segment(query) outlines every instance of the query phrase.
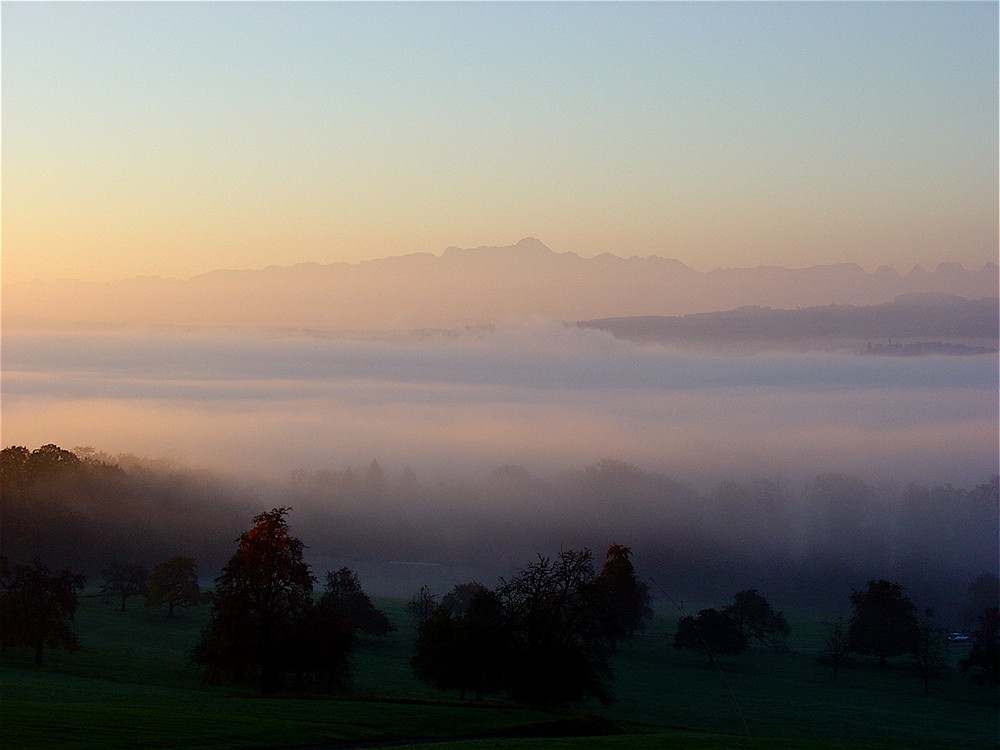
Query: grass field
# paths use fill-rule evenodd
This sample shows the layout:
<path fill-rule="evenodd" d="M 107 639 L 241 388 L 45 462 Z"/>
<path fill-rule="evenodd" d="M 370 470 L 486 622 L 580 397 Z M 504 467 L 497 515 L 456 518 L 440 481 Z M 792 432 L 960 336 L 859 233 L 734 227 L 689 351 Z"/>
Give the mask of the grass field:
<path fill-rule="evenodd" d="M 399 602 L 379 601 L 399 628 L 388 637 L 362 639 L 355 653 L 353 689 L 348 696 L 260 697 L 248 689 L 201 686 L 198 669 L 186 659 L 208 614 L 203 610 L 186 610 L 173 620 L 134 601 L 125 613 L 93 596 L 82 599 L 76 625 L 85 649 L 78 653 L 47 651 L 45 667 L 34 668 L 29 650 L 10 650 L 0 661 L 0 746 L 6 750 L 112 750 L 118 748 L 328 748 L 392 742 L 395 748 L 435 739 L 434 748 L 501 748 L 505 750 L 581 748 L 616 750 L 658 748 L 775 748 L 793 750 L 848 748 L 996 748 L 998 744 L 998 690 L 967 682 L 957 672 L 934 684 L 929 696 L 905 659 L 883 669 L 861 662 L 843 670 L 835 686 L 815 655 L 822 632 L 818 619 L 792 617 L 793 651 L 778 653 L 758 649 L 720 660 L 720 669 L 713 668 L 698 654 L 676 651 L 665 637 L 638 637 L 621 649 L 614 659 L 616 701 L 612 706 L 584 705 L 575 713 L 559 714 L 497 703 L 459 703 L 456 696 L 431 689 L 412 678 L 408 663 L 414 632 Z M 673 619 L 663 611 L 648 631 L 664 633 Z"/>

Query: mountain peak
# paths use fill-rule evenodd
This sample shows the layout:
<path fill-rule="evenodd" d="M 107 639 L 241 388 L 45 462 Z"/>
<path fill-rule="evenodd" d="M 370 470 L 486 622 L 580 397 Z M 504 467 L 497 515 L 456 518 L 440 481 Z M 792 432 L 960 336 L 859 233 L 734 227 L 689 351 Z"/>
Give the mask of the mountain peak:
<path fill-rule="evenodd" d="M 533 237 L 524 237 L 516 243 L 515 247 L 521 250 L 529 250 L 533 251 L 551 253 L 551 249 L 539 240 Z"/>
<path fill-rule="evenodd" d="M 448 247 L 441 257 L 452 258 L 492 258 L 504 259 L 515 257 L 525 259 L 544 256 L 554 255 L 554 252 L 538 239 L 526 236 L 514 245 L 506 246 L 482 246 L 471 248 Z"/>

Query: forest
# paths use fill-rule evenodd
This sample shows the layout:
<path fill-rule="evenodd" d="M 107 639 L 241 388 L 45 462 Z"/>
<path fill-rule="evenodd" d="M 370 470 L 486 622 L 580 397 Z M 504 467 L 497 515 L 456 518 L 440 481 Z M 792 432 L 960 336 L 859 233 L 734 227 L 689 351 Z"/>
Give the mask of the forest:
<path fill-rule="evenodd" d="M 403 595 L 409 590 L 388 580 L 407 571 L 393 562 L 415 561 L 434 564 L 430 571 L 492 581 L 543 550 L 585 547 L 598 550 L 625 539 L 645 566 L 677 599 L 701 600 L 747 588 L 764 588 L 795 604 L 826 605 L 860 582 L 881 577 L 899 580 L 942 615 L 959 615 L 962 587 L 984 571 L 997 571 L 996 530 L 998 526 L 998 479 L 993 477 L 976 486 L 868 483 L 857 477 L 826 473 L 801 482 L 778 476 L 724 481 L 705 491 L 609 458 L 579 469 L 538 476 L 519 466 L 503 466 L 477 480 L 425 481 L 410 468 L 394 471 L 373 460 L 367 465 L 316 471 L 298 471 L 271 486 L 225 479 L 215 474 L 128 455 L 110 456 L 88 448 L 73 451 L 47 444 L 34 449 L 13 445 L 0 452 L 3 489 L 0 543 L 8 559 L 28 561 L 36 557 L 92 577 L 115 558 L 150 566 L 177 553 L 197 559 L 207 581 L 215 577 L 228 559 L 227 548 L 249 518 L 264 508 L 292 507 L 310 559 L 365 570 L 380 593 Z"/>

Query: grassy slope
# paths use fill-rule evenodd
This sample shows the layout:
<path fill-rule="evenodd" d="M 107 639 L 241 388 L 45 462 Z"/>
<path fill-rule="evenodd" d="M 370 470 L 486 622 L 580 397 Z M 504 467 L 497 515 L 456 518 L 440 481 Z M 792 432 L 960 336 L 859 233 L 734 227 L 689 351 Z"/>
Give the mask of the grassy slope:
<path fill-rule="evenodd" d="M 198 684 L 198 671 L 186 658 L 206 617 L 205 611 L 185 611 L 173 621 L 132 601 L 126 613 L 90 597 L 81 604 L 77 625 L 86 649 L 79 653 L 47 652 L 45 669 L 31 667 L 31 654 L 21 649 L 4 655 L 0 700 L 0 746 L 10 750 L 34 748 L 267 748 L 356 743 L 393 739 L 485 737 L 506 733 L 533 735 L 550 733 L 558 716 L 516 707 L 450 704 L 455 696 L 437 692 L 414 680 L 407 665 L 414 631 L 395 602 L 381 602 L 400 628 L 387 638 L 362 640 L 355 659 L 354 699 L 263 698 L 239 689 L 208 688 Z M 663 638 L 638 638 L 615 658 L 617 704 L 610 707 L 587 706 L 583 709 L 613 718 L 632 732 L 656 732 L 648 738 L 634 734 L 568 739 L 489 739 L 434 745 L 441 748 L 608 748 L 750 748 L 735 702 L 739 704 L 758 747 L 804 750 L 811 748 L 912 748 L 997 747 L 997 693 L 955 677 L 935 685 L 933 695 L 924 696 L 921 682 L 900 665 L 885 671 L 863 664 L 844 671 L 836 687 L 810 653 L 777 654 L 756 650 L 723 661 L 724 677 L 695 654 L 677 653 Z M 796 630 L 796 647 L 815 645 L 821 631 L 815 623 L 803 622 Z M 663 632 L 670 623 L 661 616 L 651 630 Z"/>

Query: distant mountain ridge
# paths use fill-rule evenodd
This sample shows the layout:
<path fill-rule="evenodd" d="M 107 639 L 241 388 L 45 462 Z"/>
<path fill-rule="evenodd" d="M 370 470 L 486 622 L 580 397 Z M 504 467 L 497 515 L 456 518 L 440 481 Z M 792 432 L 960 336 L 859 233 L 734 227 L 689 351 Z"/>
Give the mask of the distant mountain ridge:
<path fill-rule="evenodd" d="M 99 325 L 166 325 L 300 327 L 335 330 L 404 329 L 494 323 L 506 319 L 538 316 L 564 320 L 702 313 L 753 305 L 786 308 L 835 304 L 874 305 L 911 293 L 945 293 L 967 298 L 992 297 L 997 295 L 998 269 L 995 263 L 973 271 L 954 263 L 943 263 L 932 272 L 917 267 L 904 274 L 885 266 L 871 274 L 853 263 L 794 269 L 771 267 L 718 269 L 710 272 L 697 272 L 677 260 L 653 256 L 624 258 L 607 253 L 588 259 L 571 252 L 555 253 L 537 239 L 527 238 L 511 246 L 446 249 L 442 254 L 420 253 L 354 263 L 306 263 L 253 270 L 217 270 L 185 280 L 149 277 L 106 283 L 60 282 L 26 282 L 5 285 L 3 297 L 4 326 L 30 326 L 69 322 Z"/>

